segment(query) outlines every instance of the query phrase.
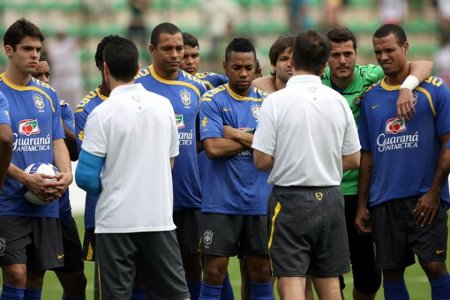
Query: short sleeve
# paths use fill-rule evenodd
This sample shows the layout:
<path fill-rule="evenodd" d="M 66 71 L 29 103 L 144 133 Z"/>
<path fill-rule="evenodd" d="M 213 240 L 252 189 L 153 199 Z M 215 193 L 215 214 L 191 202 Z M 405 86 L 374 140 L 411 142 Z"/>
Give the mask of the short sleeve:
<path fill-rule="evenodd" d="M 358 136 L 358 132 L 354 118 L 352 113 L 349 107 L 344 103 L 343 107 L 345 112 L 346 120 L 346 128 L 342 147 L 341 152 L 343 156 L 350 155 L 358 152 L 361 148 Z M 344 101 L 345 103 L 345 99 L 341 99 Z"/>
<path fill-rule="evenodd" d="M 84 138 L 81 147 L 83 150 L 93 155 L 101 157 L 105 157 L 107 152 L 107 142 L 104 124 L 102 124 L 102 120 L 99 114 L 98 115 L 98 110 L 95 110 L 88 116 L 84 130 Z"/>
<path fill-rule="evenodd" d="M 223 137 L 223 122 L 222 113 L 220 107 L 217 102 L 215 98 L 204 97 L 201 102 L 200 117 L 200 138 L 203 142 L 203 140 L 209 138 L 219 138 Z"/>
<path fill-rule="evenodd" d="M 52 101 L 54 105 L 53 105 L 55 110 L 53 114 L 52 125 L 53 132 L 52 134 L 53 140 L 62 139 L 66 138 L 65 137 L 64 130 L 62 123 L 61 114 L 61 107 L 57 98 L 56 94 L 54 94 L 51 101 Z"/>
<path fill-rule="evenodd" d="M 11 126 L 11 123 L 9 113 L 9 107 L 8 102 L 5 96 L 0 91 L 0 124 L 7 124 Z"/>
<path fill-rule="evenodd" d="M 274 156 L 276 145 L 276 126 L 274 114 L 274 104 L 270 95 L 263 102 L 260 111 L 258 119 L 258 123 L 253 140 L 252 148 L 268 155 Z"/>
<path fill-rule="evenodd" d="M 172 106 L 169 101 L 167 99 L 169 114 L 171 124 L 170 135 L 170 145 L 169 154 L 170 158 L 172 158 L 178 156 L 179 152 L 179 151 L 178 129 L 175 118 L 175 114 Z"/>
<path fill-rule="evenodd" d="M 75 133 L 75 126 L 74 115 L 72 110 L 70 106 L 66 103 L 62 101 L 61 100 L 60 106 L 61 104 L 61 116 L 64 123 L 67 128 L 74 133 Z"/>
<path fill-rule="evenodd" d="M 366 150 L 370 151 L 371 149 L 370 138 L 369 140 L 368 123 L 367 116 L 365 106 L 365 102 L 363 97 L 360 114 L 358 128 L 358 132 L 360 143 L 362 150 Z"/>
<path fill-rule="evenodd" d="M 79 153 L 81 151 L 81 147 L 84 137 L 84 128 L 86 124 L 87 118 L 89 113 L 87 112 L 83 109 L 84 110 L 76 110 L 75 115 L 74 113 L 75 123 L 75 133 L 77 145 L 77 149 Z"/>

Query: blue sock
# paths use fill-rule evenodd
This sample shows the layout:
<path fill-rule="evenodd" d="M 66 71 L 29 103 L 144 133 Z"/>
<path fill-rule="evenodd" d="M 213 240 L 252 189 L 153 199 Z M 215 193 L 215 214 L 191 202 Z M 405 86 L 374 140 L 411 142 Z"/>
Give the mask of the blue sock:
<path fill-rule="evenodd" d="M 250 285 L 250 299 L 255 300 L 274 300 L 273 290 L 273 286 L 272 282 L 265 283 L 261 283 L 251 282 Z"/>
<path fill-rule="evenodd" d="M 24 296 L 23 300 L 39 300 L 41 299 L 42 289 L 25 289 Z"/>
<path fill-rule="evenodd" d="M 220 298 L 220 300 L 234 300 L 234 295 L 232 287 L 229 276 L 229 275 L 227 272 L 225 279 L 224 277 L 223 287 Z"/>
<path fill-rule="evenodd" d="M 201 285 L 201 281 L 198 281 L 194 282 L 187 282 L 190 295 L 190 299 L 193 300 L 198 300 L 200 295 Z"/>
<path fill-rule="evenodd" d="M 85 297 L 79 298 L 75 297 L 71 297 L 65 296 L 63 294 L 62 299 L 63 300 L 86 300 L 86 299 Z"/>
<path fill-rule="evenodd" d="M 201 284 L 201 289 L 200 293 L 199 300 L 217 300 L 221 299 L 221 293 L 223 286 L 214 286 L 206 284 L 203 280 Z"/>
<path fill-rule="evenodd" d="M 0 300 L 22 300 L 24 297 L 25 288 L 17 288 L 3 284 L 2 291 L 1 295 Z"/>
<path fill-rule="evenodd" d="M 391 281 L 384 281 L 383 285 L 384 287 L 384 292 L 385 300 L 410 300 L 409 296 L 405 283 L 404 279 L 402 277 L 402 279 Z"/>
<path fill-rule="evenodd" d="M 435 300 L 446 300 L 450 299 L 450 275 L 448 274 L 445 276 L 441 277 L 437 279 L 430 280 L 430 282 L 432 290 L 432 299 Z"/>

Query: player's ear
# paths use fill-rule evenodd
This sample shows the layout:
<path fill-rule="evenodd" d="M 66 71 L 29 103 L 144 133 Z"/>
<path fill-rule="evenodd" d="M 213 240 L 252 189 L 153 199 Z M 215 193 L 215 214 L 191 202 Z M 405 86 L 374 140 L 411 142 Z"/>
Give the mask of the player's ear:
<path fill-rule="evenodd" d="M 5 51 L 5 55 L 6 54 L 8 58 L 11 58 L 14 51 L 13 47 L 9 45 L 5 45 L 4 47 Z"/>
<path fill-rule="evenodd" d="M 406 55 L 409 49 L 409 44 L 407 40 L 402 46 L 402 47 L 404 50 L 405 55 Z"/>
<path fill-rule="evenodd" d="M 157 49 L 151 44 L 150 43 L 148 48 L 151 54 L 153 54 L 153 52 Z"/>

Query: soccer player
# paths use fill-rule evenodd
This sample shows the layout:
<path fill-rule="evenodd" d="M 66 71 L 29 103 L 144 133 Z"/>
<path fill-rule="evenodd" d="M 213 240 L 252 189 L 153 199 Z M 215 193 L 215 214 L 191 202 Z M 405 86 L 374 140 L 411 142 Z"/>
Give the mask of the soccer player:
<path fill-rule="evenodd" d="M 0 194 L 1 196 L 4 180 L 11 160 L 12 150 L 12 138 L 11 123 L 10 119 L 9 114 L 8 102 L 4 95 L 0 91 L 0 155 Z"/>
<path fill-rule="evenodd" d="M 63 300 L 66 299 L 74 300 L 78 299 L 82 300 L 85 299 L 85 292 L 87 281 L 84 272 L 83 254 L 76 223 L 72 215 L 69 197 L 69 190 L 67 190 L 59 200 L 59 215 L 61 227 L 64 252 L 65 253 L 64 262 L 64 267 L 58 268 L 54 270 L 63 288 Z M 64 101 L 60 99 L 61 113 L 65 136 L 65 143 L 68 149 L 72 161 L 76 161 L 78 157 L 75 135 L 74 120 L 74 115 L 72 110 L 68 104 Z M 50 85 L 50 67 L 47 59 L 42 53 L 40 59 L 32 76 Z"/>
<path fill-rule="evenodd" d="M 376 248 L 376 263 L 382 268 L 384 284 L 384 294 L 386 299 L 410 299 L 403 277 L 406 267 L 414 263 L 414 255 L 418 256 L 419 261 L 430 282 L 432 291 L 432 299 L 450 299 L 450 278 L 445 264 L 447 245 L 447 208 L 450 204 L 449 192 L 447 188 L 443 188 L 447 175 L 444 170 L 443 158 L 450 135 L 450 94 L 442 79 L 431 76 L 413 91 L 416 114 L 410 122 L 399 117 L 396 108 L 399 86 L 408 77 L 409 67 L 406 57 L 409 47 L 405 32 L 397 25 L 388 24 L 380 27 L 373 35 L 373 45 L 376 59 L 383 69 L 386 77 L 367 91 L 362 101 L 359 125 L 359 133 L 362 149 L 357 210 L 354 224 L 361 233 L 372 233 Z"/>
<path fill-rule="evenodd" d="M 110 93 L 110 89 L 106 84 L 102 71 L 103 65 L 103 51 L 106 45 L 114 39 L 114 35 L 110 35 L 103 38 L 97 46 L 95 57 L 95 61 L 96 67 L 102 72 L 102 80 L 99 86 L 90 92 L 83 98 L 76 108 L 74 113 L 75 121 L 75 135 L 77 143 L 77 148 L 78 152 L 81 151 L 81 146 L 84 136 L 84 129 L 86 121 L 90 113 L 98 106 L 108 99 Z M 85 231 L 83 245 L 83 257 L 85 261 L 95 261 L 95 210 L 98 199 L 98 196 L 87 192 L 85 202 L 85 211 L 84 215 Z M 95 276 L 94 287 L 94 299 L 99 299 L 99 294 L 97 276 Z M 142 291 L 137 291 L 133 290 L 133 295 L 136 293 L 142 294 Z"/>
<path fill-rule="evenodd" d="M 183 58 L 179 67 L 186 72 L 202 80 L 206 87 L 206 88 L 211 89 L 221 85 L 227 83 L 228 81 L 227 77 L 223 75 L 211 72 L 207 72 L 199 73 L 200 56 L 199 49 L 199 44 L 197 38 L 189 33 L 183 32 L 184 53 Z"/>
<path fill-rule="evenodd" d="M 3 192 L 0 198 L 2 205 L 0 212 L 0 228 L 1 244 L 0 263 L 2 267 L 3 281 L 2 298 L 9 299 L 40 299 L 42 282 L 45 270 L 63 266 L 64 256 L 59 218 L 59 199 L 72 181 L 71 165 L 68 151 L 65 145 L 59 102 L 55 91 L 48 85 L 31 77 L 38 63 L 42 42 L 44 38 L 39 28 L 23 18 L 13 23 L 4 33 L 4 49 L 9 61 L 6 71 L 0 75 L 0 90 L 8 99 L 11 122 L 14 139 L 12 159 L 8 171 Z M 39 162 L 55 164 L 59 171 L 55 177 L 41 174 L 29 174 L 23 171 L 28 165 Z M 24 197 L 22 185 L 40 198 L 48 202 L 46 205 L 38 206 L 29 203 Z M 27 282 L 27 276 L 33 278 L 33 286 Z"/>
<path fill-rule="evenodd" d="M 153 59 L 153 64 L 140 70 L 135 82 L 141 84 L 148 90 L 157 93 L 169 99 L 173 107 L 177 124 L 180 149 L 180 154 L 177 158 L 172 174 L 174 194 L 174 222 L 177 227 L 177 237 L 180 247 L 190 293 L 192 299 L 197 299 L 199 294 L 201 278 L 201 260 L 199 246 L 201 236 L 200 225 L 201 214 L 200 210 L 201 200 L 199 173 L 197 161 L 196 130 L 196 121 L 200 106 L 201 95 L 207 90 L 202 81 L 180 69 L 180 64 L 184 54 L 184 47 L 182 33 L 178 27 L 170 23 L 161 23 L 154 28 L 151 35 L 151 42 L 149 49 Z"/>
<path fill-rule="evenodd" d="M 229 257 L 239 254 L 246 255 L 250 285 L 250 299 L 273 299 L 272 283 L 269 270 L 269 260 L 267 255 L 266 202 L 270 189 L 266 181 L 269 173 L 256 170 L 253 164 L 253 155 L 250 147 L 257 122 L 260 106 L 266 94 L 262 91 L 251 86 L 256 67 L 256 55 L 254 47 L 248 39 L 236 38 L 228 46 L 225 53 L 224 67 L 229 83 L 209 91 L 202 98 L 200 117 L 201 127 L 200 132 L 206 153 L 209 159 L 205 165 L 205 173 L 202 194 L 202 199 L 204 274 L 200 299 L 220 299 L 222 287 L 227 268 Z"/>
<path fill-rule="evenodd" d="M 293 74 L 293 69 L 291 59 L 292 51 L 295 37 L 292 35 L 279 36 L 272 45 L 269 51 L 269 58 L 271 65 L 274 69 L 270 75 L 255 79 L 252 84 L 256 87 L 262 89 L 268 93 L 272 93 L 281 89 L 285 87 L 287 82 Z"/>
<path fill-rule="evenodd" d="M 331 48 L 329 42 L 317 32 L 310 30 L 299 34 L 294 41 L 293 57 L 295 74 L 288 82 L 286 88 L 269 95 L 263 103 L 259 116 L 259 122 L 253 142 L 255 163 L 258 168 L 264 170 L 271 169 L 269 183 L 274 185 L 269 204 L 269 249 L 273 274 L 278 280 L 278 289 L 281 299 L 305 299 L 305 275 L 311 276 L 320 299 L 341 299 L 338 276 L 349 270 L 348 244 L 345 231 L 344 200 L 339 187 L 343 170 L 359 167 L 359 144 L 356 127 L 352 114 L 344 98 L 336 92 L 322 84 L 319 76 L 324 70 Z"/>
<path fill-rule="evenodd" d="M 331 43 L 331 53 L 328 61 L 328 65 L 322 76 L 322 82 L 335 90 L 345 97 L 357 123 L 359 119 L 361 98 L 368 87 L 381 79 L 385 76 L 383 70 L 380 66 L 356 64 L 357 52 L 357 42 L 355 37 L 349 29 L 342 27 L 335 27 L 327 32 L 327 37 Z M 353 300 L 367 300 L 374 299 L 381 282 L 381 270 L 376 266 L 373 247 L 373 240 L 371 235 L 362 235 L 357 232 L 354 223 L 355 215 L 357 206 L 358 170 L 345 171 L 342 181 L 341 186 L 345 201 L 345 211 L 351 263 L 354 281 Z M 401 110 L 408 111 L 400 103 L 411 104 L 413 99 L 411 91 L 418 86 L 419 82 L 425 80 L 431 73 L 432 63 L 425 61 L 414 61 L 409 64 L 409 73 L 416 83 L 413 87 L 406 85 L 401 87 L 397 103 L 401 115 Z M 342 277 L 340 277 L 342 287 L 344 286 Z M 408 115 L 404 113 L 404 117 L 413 117 Z"/>
<path fill-rule="evenodd" d="M 179 153 L 177 124 L 172 106 L 167 98 L 148 91 L 140 84 L 134 84 L 134 79 L 139 69 L 138 61 L 139 55 L 136 46 L 127 39 L 115 37 L 113 42 L 106 45 L 103 51 L 104 64 L 102 70 L 106 83 L 111 90 L 109 99 L 90 114 L 86 123 L 84 140 L 76 173 L 77 185 L 94 194 L 99 194 L 96 210 L 95 229 L 97 244 L 96 266 L 98 270 L 99 284 L 102 299 L 130 299 L 133 285 L 133 268 L 137 264 L 141 267 L 139 271 L 146 284 L 149 299 L 189 299 L 180 252 L 176 238 L 175 226 L 172 220 L 173 201 L 171 173 L 174 158 Z"/>

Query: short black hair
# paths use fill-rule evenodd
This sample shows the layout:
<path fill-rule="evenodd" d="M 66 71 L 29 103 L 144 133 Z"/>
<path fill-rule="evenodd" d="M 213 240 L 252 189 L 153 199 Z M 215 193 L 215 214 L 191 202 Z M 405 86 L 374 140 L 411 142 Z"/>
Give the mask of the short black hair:
<path fill-rule="evenodd" d="M 136 75 L 139 69 L 139 55 L 138 50 L 135 44 L 131 41 L 125 38 L 119 36 L 115 36 L 113 40 L 104 47 L 103 54 L 103 60 L 109 68 L 111 74 L 116 80 L 126 82 L 132 81 Z"/>
<path fill-rule="evenodd" d="M 356 51 L 357 47 L 357 41 L 352 31 L 345 27 L 333 27 L 333 28 L 329 30 L 326 34 L 327 38 L 332 42 L 337 43 L 341 43 L 349 41 L 352 41 L 354 50 Z"/>
<path fill-rule="evenodd" d="M 151 35 L 151 43 L 155 48 L 159 42 L 160 36 L 164 33 L 168 34 L 173 35 L 177 33 L 181 33 L 181 30 L 175 25 L 171 23 L 165 22 L 166 23 L 161 23 L 154 28 Z"/>
<path fill-rule="evenodd" d="M 38 38 L 41 42 L 45 39 L 40 29 L 36 25 L 24 18 L 21 18 L 13 23 L 6 31 L 3 38 L 4 46 L 8 45 L 12 47 L 15 52 L 16 46 L 20 43 L 23 38 L 28 37 Z"/>
<path fill-rule="evenodd" d="M 308 31 L 303 31 L 298 34 L 295 39 L 293 52 L 294 64 L 295 69 L 298 70 L 302 69 L 314 73 L 312 74 L 320 75 L 320 73 L 326 64 L 328 60 L 331 50 L 331 45 L 328 39 L 323 36 L 314 30 L 306 30 Z"/>
<path fill-rule="evenodd" d="M 97 48 L 95 54 L 95 63 L 97 68 L 100 68 L 103 64 L 103 53 L 105 46 L 119 37 L 118 35 L 110 35 L 103 37 L 99 44 L 98 43 Z"/>
<path fill-rule="evenodd" d="M 191 48 L 199 47 L 199 43 L 197 38 L 189 33 L 185 32 L 182 33 L 183 39 L 184 46 L 185 45 L 187 45 L 193 47 Z"/>
<path fill-rule="evenodd" d="M 275 66 L 278 59 L 281 53 L 285 51 L 286 49 L 291 48 L 292 48 L 294 44 L 295 36 L 293 35 L 284 35 L 279 37 L 278 37 L 272 45 L 269 51 L 269 56 L 270 62 L 272 66 Z"/>
<path fill-rule="evenodd" d="M 398 45 L 402 46 L 407 40 L 406 34 L 402 27 L 398 25 L 394 24 L 384 24 L 376 30 L 374 34 L 373 33 L 373 38 L 382 38 L 387 36 L 391 34 L 392 33 L 396 39 L 398 44 Z"/>
<path fill-rule="evenodd" d="M 243 38 L 234 38 L 227 47 L 225 51 L 225 62 L 228 62 L 230 58 L 232 52 L 238 52 L 245 53 L 252 52 L 256 62 L 256 51 L 253 45 L 250 40 Z"/>

